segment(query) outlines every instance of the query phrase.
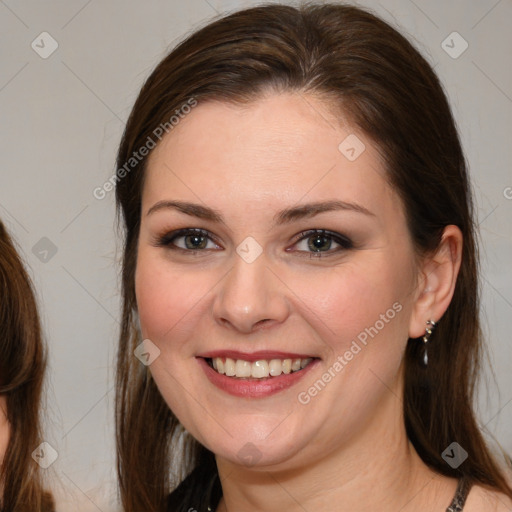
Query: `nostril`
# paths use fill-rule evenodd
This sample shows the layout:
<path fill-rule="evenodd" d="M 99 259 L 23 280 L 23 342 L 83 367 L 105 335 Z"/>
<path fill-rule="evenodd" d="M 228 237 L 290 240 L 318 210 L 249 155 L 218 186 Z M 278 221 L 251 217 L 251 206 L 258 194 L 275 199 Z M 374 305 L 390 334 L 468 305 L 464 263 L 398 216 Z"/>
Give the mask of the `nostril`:
<path fill-rule="evenodd" d="M 248 325 L 243 326 L 241 325 L 238 330 L 242 330 L 248 333 L 252 331 L 272 325 L 272 319 L 264 319 L 256 322 L 255 323 L 249 322 Z M 237 324 L 233 322 L 226 318 L 218 318 L 218 322 L 225 326 L 235 327 Z"/>

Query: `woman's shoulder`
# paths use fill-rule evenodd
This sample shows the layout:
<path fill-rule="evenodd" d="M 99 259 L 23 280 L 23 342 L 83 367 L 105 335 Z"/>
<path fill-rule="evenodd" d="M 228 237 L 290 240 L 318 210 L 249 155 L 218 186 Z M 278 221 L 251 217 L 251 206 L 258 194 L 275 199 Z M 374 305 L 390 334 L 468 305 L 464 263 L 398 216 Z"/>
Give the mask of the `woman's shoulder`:
<path fill-rule="evenodd" d="M 512 499 L 506 495 L 498 491 L 497 490 L 481 484 L 474 483 L 471 488 L 463 512 L 508 512 L 512 511 Z"/>

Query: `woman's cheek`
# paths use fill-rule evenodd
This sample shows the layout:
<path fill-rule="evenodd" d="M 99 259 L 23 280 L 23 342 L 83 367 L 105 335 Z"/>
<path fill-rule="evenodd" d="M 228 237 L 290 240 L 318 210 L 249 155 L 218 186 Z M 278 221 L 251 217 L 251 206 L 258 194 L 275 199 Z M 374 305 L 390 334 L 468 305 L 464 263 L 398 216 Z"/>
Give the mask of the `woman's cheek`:
<path fill-rule="evenodd" d="M 210 288 L 205 280 L 205 276 L 200 273 L 181 270 L 174 268 L 170 262 L 163 261 L 159 258 L 151 258 L 141 254 L 138 263 L 135 280 L 137 304 L 140 321 L 144 336 L 157 340 L 163 341 L 179 332 L 183 335 L 191 317 L 201 308 L 201 301 L 205 296 Z"/>
<path fill-rule="evenodd" d="M 378 281 L 368 268 L 358 268 L 355 264 L 328 269 L 323 275 L 315 274 L 309 279 L 304 278 L 304 274 L 299 278 L 295 277 L 296 283 L 292 288 L 297 291 L 297 295 L 308 308 L 301 307 L 302 310 L 311 311 L 316 324 L 320 320 L 325 326 L 330 335 L 339 335 L 345 338 L 352 335 L 372 321 L 377 320 L 382 308 L 386 309 L 392 305 L 392 291 L 385 284 Z"/>
<path fill-rule="evenodd" d="M 174 290 L 175 286 L 172 282 L 170 273 L 158 258 L 152 258 L 148 251 L 141 250 L 139 254 L 135 278 L 135 282 L 137 306 L 144 337 L 159 339 L 175 323 L 175 319 L 180 313 L 179 309 L 183 303 L 178 301 Z"/>

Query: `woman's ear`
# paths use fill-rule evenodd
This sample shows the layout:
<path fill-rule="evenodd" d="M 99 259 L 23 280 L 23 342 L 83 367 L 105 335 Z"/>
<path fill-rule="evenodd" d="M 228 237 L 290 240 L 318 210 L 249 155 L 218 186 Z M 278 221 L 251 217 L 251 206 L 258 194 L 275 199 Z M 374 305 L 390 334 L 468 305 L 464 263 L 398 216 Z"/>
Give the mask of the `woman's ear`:
<path fill-rule="evenodd" d="M 409 329 L 409 338 L 417 338 L 424 335 L 427 320 L 438 322 L 448 308 L 453 295 L 461 263 L 463 239 L 460 229 L 454 225 L 448 225 L 444 229 L 440 244 L 435 253 L 426 257 L 421 265 L 418 283 L 417 297 L 412 312 Z"/>

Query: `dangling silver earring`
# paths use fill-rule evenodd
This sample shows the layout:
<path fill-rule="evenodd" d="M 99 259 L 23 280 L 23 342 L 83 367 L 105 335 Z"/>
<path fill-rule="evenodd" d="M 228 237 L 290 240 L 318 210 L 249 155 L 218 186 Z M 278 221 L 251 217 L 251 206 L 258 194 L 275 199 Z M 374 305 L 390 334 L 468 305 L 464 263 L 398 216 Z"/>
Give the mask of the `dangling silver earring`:
<path fill-rule="evenodd" d="M 433 331 L 436 326 L 436 322 L 432 320 L 428 320 L 426 323 L 427 325 L 425 334 L 423 337 L 424 346 L 423 363 L 423 367 L 427 367 L 428 364 L 427 345 L 430 340 Z"/>

